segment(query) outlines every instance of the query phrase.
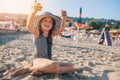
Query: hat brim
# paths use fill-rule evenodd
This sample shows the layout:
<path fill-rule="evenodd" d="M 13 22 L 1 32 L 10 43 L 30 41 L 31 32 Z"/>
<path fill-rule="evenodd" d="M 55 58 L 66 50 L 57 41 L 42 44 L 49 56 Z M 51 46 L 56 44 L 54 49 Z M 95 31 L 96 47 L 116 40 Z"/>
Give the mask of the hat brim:
<path fill-rule="evenodd" d="M 38 27 L 39 26 L 39 22 L 44 18 L 46 17 L 50 17 L 54 19 L 55 23 L 53 27 L 54 27 L 54 30 L 56 30 L 60 28 L 61 20 L 62 19 L 57 16 L 50 14 L 43 14 L 45 15 L 40 15 L 35 17 L 34 22 L 35 27 Z"/>

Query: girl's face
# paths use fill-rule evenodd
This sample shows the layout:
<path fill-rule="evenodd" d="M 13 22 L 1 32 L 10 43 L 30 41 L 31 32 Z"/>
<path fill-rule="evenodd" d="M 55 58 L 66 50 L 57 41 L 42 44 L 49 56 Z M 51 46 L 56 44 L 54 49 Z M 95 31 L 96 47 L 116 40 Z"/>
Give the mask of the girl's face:
<path fill-rule="evenodd" d="M 53 19 L 51 17 L 48 17 L 44 18 L 41 22 L 41 29 L 46 31 L 50 31 L 52 29 L 53 23 Z"/>

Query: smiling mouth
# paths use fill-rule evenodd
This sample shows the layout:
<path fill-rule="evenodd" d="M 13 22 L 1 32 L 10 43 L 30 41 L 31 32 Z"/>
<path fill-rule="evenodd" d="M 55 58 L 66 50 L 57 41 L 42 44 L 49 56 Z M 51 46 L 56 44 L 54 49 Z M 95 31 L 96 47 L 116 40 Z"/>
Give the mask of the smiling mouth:
<path fill-rule="evenodd" d="M 51 27 L 46 25 L 43 27 L 47 28 Z"/>

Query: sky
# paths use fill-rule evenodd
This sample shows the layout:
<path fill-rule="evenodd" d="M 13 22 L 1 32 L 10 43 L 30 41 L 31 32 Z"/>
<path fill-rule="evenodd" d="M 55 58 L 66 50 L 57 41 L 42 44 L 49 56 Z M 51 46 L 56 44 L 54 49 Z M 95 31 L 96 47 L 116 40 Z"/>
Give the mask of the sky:
<path fill-rule="evenodd" d="M 46 11 L 49 11 L 56 15 L 60 16 L 60 10 L 62 9 L 67 11 L 68 16 L 77 17 L 79 13 L 79 9 L 81 6 L 83 10 L 82 13 L 82 17 L 96 18 L 101 19 L 99 18 L 112 19 L 120 20 L 120 0 L 38 0 L 36 1 L 40 2 L 43 7 L 42 12 Z M 27 14 L 31 13 L 31 9 L 34 3 L 34 0 L 0 0 L 0 13 L 14 13 Z M 39 15 L 41 12 L 38 12 Z"/>

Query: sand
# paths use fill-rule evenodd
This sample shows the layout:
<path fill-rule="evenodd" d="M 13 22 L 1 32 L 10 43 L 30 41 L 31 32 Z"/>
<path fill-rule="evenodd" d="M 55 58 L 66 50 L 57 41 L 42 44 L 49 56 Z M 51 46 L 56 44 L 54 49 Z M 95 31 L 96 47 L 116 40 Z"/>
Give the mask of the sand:
<path fill-rule="evenodd" d="M 78 69 L 72 72 L 65 74 L 46 74 L 38 76 L 30 76 L 28 72 L 28 74 L 20 75 L 15 77 L 11 77 L 9 72 L 8 71 L 15 68 L 26 68 L 31 66 L 33 58 L 33 55 L 32 55 L 35 51 L 34 52 L 34 47 L 31 34 L 25 34 L 19 33 L 21 34 L 9 35 L 0 35 L 0 80 L 120 80 L 120 43 L 114 44 L 111 46 L 101 45 L 97 44 L 97 41 L 93 41 L 86 39 L 87 40 L 82 40 L 76 41 L 69 39 L 56 39 L 54 40 L 53 49 L 53 60 L 57 61 L 58 62 L 69 62 L 74 64 L 74 66 L 78 68 Z"/>

